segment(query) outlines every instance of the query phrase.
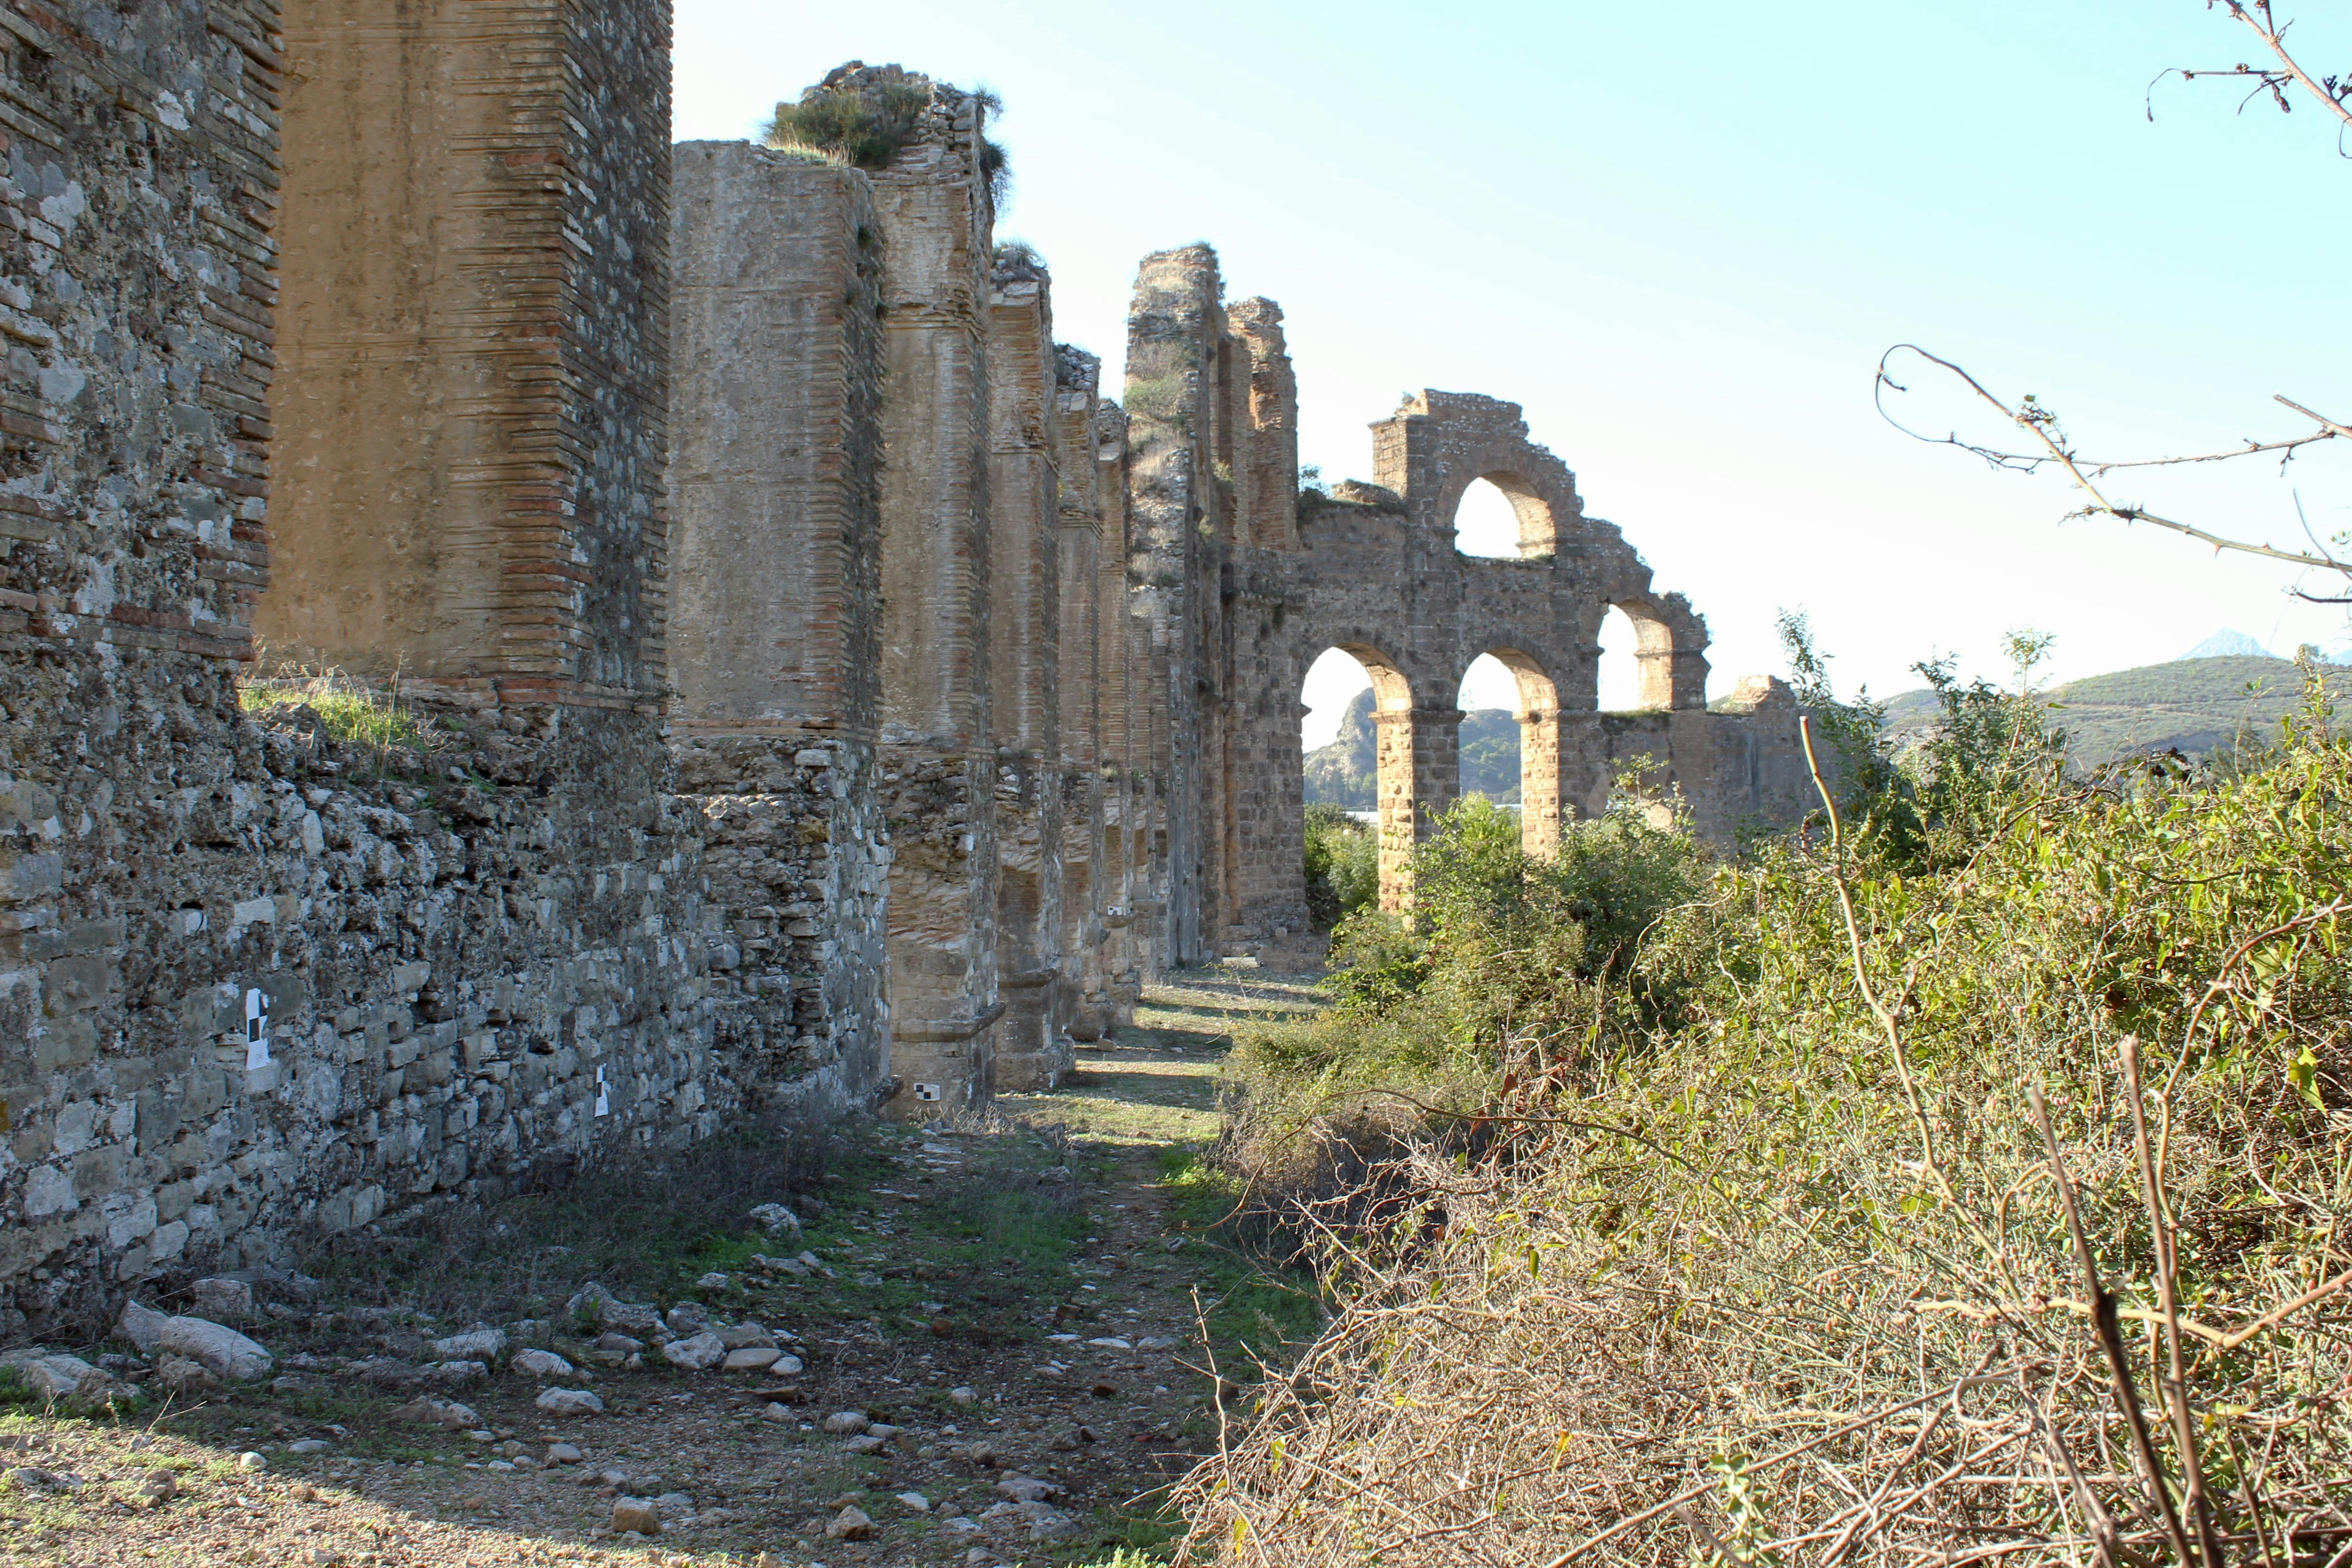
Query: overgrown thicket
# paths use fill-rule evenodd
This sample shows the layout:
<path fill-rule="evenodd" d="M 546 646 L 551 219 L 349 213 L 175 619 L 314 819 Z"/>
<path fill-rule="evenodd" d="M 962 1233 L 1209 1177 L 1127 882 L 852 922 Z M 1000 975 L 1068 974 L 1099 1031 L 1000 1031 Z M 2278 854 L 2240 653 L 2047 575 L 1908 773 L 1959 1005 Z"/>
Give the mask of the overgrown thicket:
<path fill-rule="evenodd" d="M 1226 1156 L 1249 1177 L 1261 1212 L 1316 1250 L 1342 1304 L 1329 1330 L 1186 1486 L 1190 1560 L 1260 1563 L 1895 1563 L 2345 1564 L 2352 1547 L 2352 976 L 2341 947 L 2352 896 L 2352 743 L 2336 734 L 2322 692 L 2268 752 L 2215 773 L 2150 763 L 2092 779 L 2068 775 L 2037 703 L 1939 676 L 1944 733 L 1900 765 L 1865 753 L 1806 833 L 1712 866 L 1680 835 L 1630 817 L 1577 826 L 1553 861 L 1528 861 L 1491 813 L 1461 811 L 1417 864 L 1415 931 L 1360 915 L 1341 930 L 1338 1005 L 1319 1022 L 1243 1042 Z"/>

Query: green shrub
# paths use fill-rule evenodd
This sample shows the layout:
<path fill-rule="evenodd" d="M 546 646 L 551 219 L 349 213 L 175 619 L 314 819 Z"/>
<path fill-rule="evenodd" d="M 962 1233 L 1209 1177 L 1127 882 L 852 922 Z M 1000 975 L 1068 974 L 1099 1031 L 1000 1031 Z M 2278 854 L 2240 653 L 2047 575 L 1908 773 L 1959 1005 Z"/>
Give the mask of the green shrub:
<path fill-rule="evenodd" d="M 1532 1053 L 1541 1058 L 1570 1047 L 1610 994 L 1626 996 L 1635 1017 L 1673 1006 L 1692 982 L 1675 966 L 1643 958 L 1648 945 L 1683 928 L 1661 923 L 1666 912 L 1702 896 L 1708 880 L 1705 854 L 1684 831 L 1655 826 L 1637 809 L 1568 827 L 1552 857 L 1528 855 L 1517 815 L 1475 797 L 1452 807 L 1412 859 L 1412 924 L 1371 905 L 1377 877 L 1372 835 L 1361 835 L 1365 901 L 1335 925 L 1325 988 L 1335 1006 L 1304 1022 L 1260 1025 L 1241 1031 L 1224 1069 L 1236 1094 L 1233 1141 L 1242 1159 L 1283 1163 L 1300 1133 L 1326 1116 L 1381 1118 L 1368 1101 L 1471 1104 Z"/>
<path fill-rule="evenodd" d="M 779 102 L 762 137 L 771 147 L 819 150 L 856 167 L 875 171 L 887 168 L 897 153 L 912 138 L 931 96 L 929 83 L 910 79 L 881 82 L 870 92 L 845 87 L 809 89 L 797 102 Z"/>
<path fill-rule="evenodd" d="M 1330 929 L 1342 918 L 1378 900 L 1378 834 L 1337 805 L 1318 804 L 1305 808 L 1305 868 L 1307 897 L 1310 915 L 1318 929 Z"/>

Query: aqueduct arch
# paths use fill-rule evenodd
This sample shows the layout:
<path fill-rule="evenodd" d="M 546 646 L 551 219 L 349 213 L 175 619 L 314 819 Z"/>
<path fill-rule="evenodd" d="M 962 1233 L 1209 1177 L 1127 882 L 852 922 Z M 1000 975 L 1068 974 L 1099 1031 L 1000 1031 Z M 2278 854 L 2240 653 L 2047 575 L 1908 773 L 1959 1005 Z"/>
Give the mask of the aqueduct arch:
<path fill-rule="evenodd" d="M 1558 686 L 1537 657 L 1517 647 L 1494 647 L 1482 649 L 1477 657 L 1492 657 L 1513 675 L 1518 694 L 1514 715 L 1520 728 L 1520 803 L 1523 847 L 1530 854 L 1548 857 L 1556 853 L 1564 817 L 1559 785 L 1559 754 L 1561 714 Z"/>
<path fill-rule="evenodd" d="M 1587 515 L 1567 464 L 1531 439 L 1517 405 L 1479 395 L 1422 391 L 1372 427 L 1376 480 L 1300 496 L 1295 551 L 1231 543 L 1233 595 L 1222 637 L 1235 649 L 1268 647 L 1289 691 L 1323 647 L 1344 647 L 1376 673 L 1383 908 L 1406 906 L 1411 850 L 1460 794 L 1458 683 L 1471 661 L 1490 653 L 1513 672 L 1518 688 L 1523 839 L 1530 853 L 1550 853 L 1564 824 L 1606 810 L 1613 766 L 1636 755 L 1663 761 L 1662 782 L 1682 793 L 1700 832 L 1727 839 L 1742 820 L 1778 812 L 1795 785 L 1769 761 L 1788 749 L 1758 740 L 1781 719 L 1707 710 L 1707 627 L 1682 595 L 1656 591 L 1649 568 L 1613 524 Z M 1281 808 L 1231 812 L 1227 863 L 1284 869 L 1296 865 L 1297 774 L 1259 796 Z M 1483 479 L 1506 494 L 1521 526 L 1517 558 L 1469 557 L 1455 548 L 1454 517 L 1470 485 Z M 1604 714 L 1598 706 L 1599 632 L 1610 608 L 1622 610 L 1636 626 L 1641 688 L 1637 711 Z M 1294 926 L 1304 895 L 1257 873 L 1226 900 L 1227 927 L 1249 936 Z M 1259 358 L 1281 353 L 1278 329 L 1255 313 Z M 1229 756 L 1271 755 L 1275 747 L 1239 736 Z"/>

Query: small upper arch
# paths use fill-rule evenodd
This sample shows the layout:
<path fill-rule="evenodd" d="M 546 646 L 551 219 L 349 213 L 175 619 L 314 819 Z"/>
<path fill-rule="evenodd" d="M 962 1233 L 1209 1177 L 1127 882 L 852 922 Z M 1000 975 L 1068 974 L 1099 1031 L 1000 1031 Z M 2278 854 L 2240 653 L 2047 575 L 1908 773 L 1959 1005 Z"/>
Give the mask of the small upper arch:
<path fill-rule="evenodd" d="M 1371 680 L 1376 712 L 1408 712 L 1415 707 L 1412 684 L 1401 664 L 1371 643 L 1363 641 L 1337 640 L 1328 645 L 1351 657 L 1362 667 Z"/>
<path fill-rule="evenodd" d="M 1519 524 L 1518 556 L 1528 560 L 1555 555 L 1563 531 L 1582 517 L 1572 472 L 1556 455 L 1531 440 L 1519 405 L 1482 395 L 1425 390 L 1408 396 L 1394 415 L 1374 426 L 1376 479 L 1406 500 L 1417 523 L 1452 531 L 1465 493 L 1482 479 L 1506 496 Z"/>
<path fill-rule="evenodd" d="M 1601 607 L 1601 614 L 1612 607 L 1622 613 L 1633 628 L 1638 672 L 1638 709 L 1644 710 L 1704 708 L 1708 667 L 1705 653 L 1710 639 L 1704 621 L 1679 593 L 1662 595 L 1625 595 L 1611 597 Z"/>
<path fill-rule="evenodd" d="M 1490 487 L 1508 506 L 1515 527 L 1512 549 L 1505 558 L 1532 559 L 1547 557 L 1554 553 L 1558 531 L 1552 505 L 1538 488 L 1515 472 L 1501 469 L 1472 476 L 1460 486 L 1445 513 L 1454 537 L 1456 549 L 1464 553 L 1488 553 L 1463 550 L 1461 513 L 1465 503 L 1481 483 Z"/>
<path fill-rule="evenodd" d="M 1539 658 L 1528 652 L 1514 647 L 1500 646 L 1482 650 L 1477 658 L 1492 658 L 1513 676 L 1517 690 L 1517 716 L 1524 722 L 1532 718 L 1542 719 L 1559 711 L 1558 687 Z"/>

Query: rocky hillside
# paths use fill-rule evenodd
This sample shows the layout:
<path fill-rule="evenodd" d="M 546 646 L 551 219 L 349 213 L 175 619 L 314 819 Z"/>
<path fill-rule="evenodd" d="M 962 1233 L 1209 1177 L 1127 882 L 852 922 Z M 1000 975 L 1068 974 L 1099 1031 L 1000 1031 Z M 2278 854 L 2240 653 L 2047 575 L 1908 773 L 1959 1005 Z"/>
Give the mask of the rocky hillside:
<path fill-rule="evenodd" d="M 2277 738 L 2280 721 L 2302 701 L 2302 677 L 2293 662 L 2267 657 L 2208 656 L 2085 678 L 2050 690 L 2053 725 L 2067 732 L 2072 757 L 2080 765 L 2091 766 L 2131 755 L 2176 750 L 2191 758 L 2236 745 L 2242 740 L 2267 742 Z M 1922 735 L 1937 721 L 1938 710 L 1931 691 L 1901 693 L 1887 703 L 1886 728 L 1898 737 Z M 2337 702 L 2352 696 L 2352 670 L 2330 670 L 2327 683 Z"/>
<path fill-rule="evenodd" d="M 1336 741 L 1307 753 L 1305 760 L 1305 803 L 1328 804 L 1360 811 L 1374 810 L 1376 796 L 1376 735 L 1372 720 L 1373 694 L 1369 689 L 1357 694 L 1343 717 Z M 1501 805 L 1519 801 L 1519 734 L 1517 721 L 1507 710 L 1484 709 L 1465 711 L 1460 732 L 1462 786 L 1465 794 L 1478 793 Z"/>

